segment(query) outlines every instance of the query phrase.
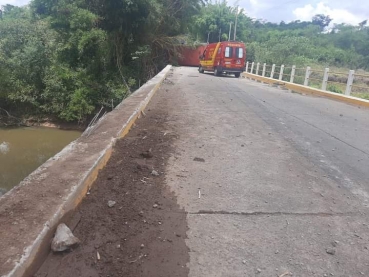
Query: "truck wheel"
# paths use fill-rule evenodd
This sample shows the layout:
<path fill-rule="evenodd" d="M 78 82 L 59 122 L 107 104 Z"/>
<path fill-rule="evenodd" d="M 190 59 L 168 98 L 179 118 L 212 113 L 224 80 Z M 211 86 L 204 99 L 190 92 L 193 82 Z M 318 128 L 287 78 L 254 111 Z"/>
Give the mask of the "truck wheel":
<path fill-rule="evenodd" d="M 204 73 L 204 68 L 203 70 L 202 66 L 200 66 L 198 71 L 200 72 L 198 73 Z"/>
<path fill-rule="evenodd" d="M 214 76 L 219 76 L 220 74 L 217 68 L 215 68 L 214 71 Z"/>
<path fill-rule="evenodd" d="M 238 72 L 239 73 L 235 73 L 235 77 L 238 78 L 240 77 L 240 73 Z"/>

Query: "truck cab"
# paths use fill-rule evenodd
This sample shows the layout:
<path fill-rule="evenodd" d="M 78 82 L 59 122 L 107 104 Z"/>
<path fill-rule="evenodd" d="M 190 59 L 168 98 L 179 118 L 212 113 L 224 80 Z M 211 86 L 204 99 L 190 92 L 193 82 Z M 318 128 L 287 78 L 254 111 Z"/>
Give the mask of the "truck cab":
<path fill-rule="evenodd" d="M 240 74 L 245 71 L 245 67 L 246 53 L 245 44 L 241 42 L 231 41 L 221 42 L 216 43 L 208 44 L 202 55 L 199 56 L 200 61 L 199 70 L 200 73 L 204 73 L 204 71 L 208 71 L 213 72 L 215 76 L 219 76 L 223 73 L 228 74 L 234 74 L 236 78 L 240 77 Z"/>

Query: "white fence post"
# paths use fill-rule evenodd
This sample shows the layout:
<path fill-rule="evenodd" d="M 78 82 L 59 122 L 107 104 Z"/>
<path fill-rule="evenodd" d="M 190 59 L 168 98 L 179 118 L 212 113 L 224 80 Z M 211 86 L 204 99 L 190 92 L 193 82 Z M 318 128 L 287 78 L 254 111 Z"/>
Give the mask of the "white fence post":
<path fill-rule="evenodd" d="M 270 77 L 271 78 L 273 79 L 274 78 L 274 74 L 276 65 L 274 64 L 273 63 Z"/>
<path fill-rule="evenodd" d="M 283 79 L 284 67 L 286 66 L 282 65 L 281 66 L 279 76 L 279 80 L 282 80 Z"/>
<path fill-rule="evenodd" d="M 310 77 L 311 69 L 311 67 L 307 67 L 305 76 L 304 85 L 304 86 L 308 86 Z"/>
<path fill-rule="evenodd" d="M 266 63 L 264 63 L 263 66 L 262 77 L 265 77 L 266 69 Z"/>
<path fill-rule="evenodd" d="M 290 81 L 292 84 L 294 81 L 294 79 L 296 71 L 296 67 L 294 64 L 292 67 Z"/>
<path fill-rule="evenodd" d="M 347 84 L 346 91 L 345 90 L 345 95 L 350 96 L 351 94 L 352 86 L 353 84 L 355 71 L 354 70 L 350 70 L 349 73 Z"/>
<path fill-rule="evenodd" d="M 328 80 L 329 76 L 329 68 L 325 68 L 323 79 L 322 86 L 322 90 L 326 91 L 327 87 Z"/>
<path fill-rule="evenodd" d="M 247 60 L 246 67 L 246 73 L 248 73 L 249 62 Z"/>
<path fill-rule="evenodd" d="M 259 73 L 260 63 L 257 63 L 256 71 L 256 75 L 260 74 Z"/>
<path fill-rule="evenodd" d="M 252 62 L 251 68 L 251 72 L 249 73 L 253 74 L 254 68 L 254 64 L 256 63 Z"/>

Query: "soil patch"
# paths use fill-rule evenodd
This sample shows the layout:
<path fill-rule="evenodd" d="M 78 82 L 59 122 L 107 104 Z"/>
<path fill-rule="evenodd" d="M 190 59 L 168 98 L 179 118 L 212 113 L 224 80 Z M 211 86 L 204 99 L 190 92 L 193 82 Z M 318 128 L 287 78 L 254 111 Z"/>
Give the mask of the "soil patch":
<path fill-rule="evenodd" d="M 79 247 L 68 253 L 58 254 L 50 253 L 46 261 L 34 276 L 41 277 L 81 276 L 85 277 L 106 276 L 131 276 L 137 277 L 141 276 L 160 277 L 188 276 L 188 269 L 186 265 L 190 259 L 185 241 L 187 228 L 185 212 L 178 207 L 174 194 L 165 186 L 165 169 L 172 150 L 172 143 L 176 136 L 166 131 L 167 115 L 167 105 L 164 85 L 153 99 L 146 112 L 146 116 L 140 119 L 128 135 L 116 144 L 113 155 L 105 168 L 100 172 L 97 180 L 83 202 L 67 224 L 82 242 Z M 114 207 L 109 207 L 108 201 L 115 201 Z"/>

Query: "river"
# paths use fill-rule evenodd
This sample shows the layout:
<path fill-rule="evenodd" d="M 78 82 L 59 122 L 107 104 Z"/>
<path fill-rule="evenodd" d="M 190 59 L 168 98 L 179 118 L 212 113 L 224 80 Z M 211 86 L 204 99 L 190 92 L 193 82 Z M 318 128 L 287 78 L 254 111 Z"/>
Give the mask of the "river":
<path fill-rule="evenodd" d="M 41 165 L 47 160 L 61 150 L 68 144 L 80 136 L 82 132 L 76 131 L 69 131 L 50 128 L 35 128 L 24 128 L 4 129 L 0 128 L 0 196 L 15 186 L 27 176 Z"/>

